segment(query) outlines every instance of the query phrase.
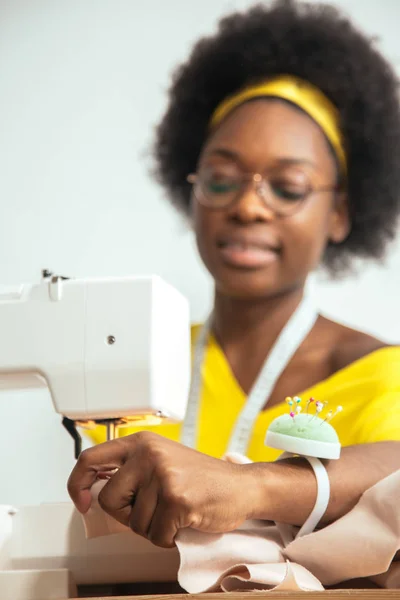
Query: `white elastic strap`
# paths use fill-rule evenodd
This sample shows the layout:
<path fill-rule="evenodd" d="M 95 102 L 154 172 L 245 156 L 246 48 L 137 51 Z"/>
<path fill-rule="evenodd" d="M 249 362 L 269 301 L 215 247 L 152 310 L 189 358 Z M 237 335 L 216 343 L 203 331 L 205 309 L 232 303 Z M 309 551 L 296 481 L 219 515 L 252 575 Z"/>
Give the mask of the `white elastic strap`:
<path fill-rule="evenodd" d="M 319 459 L 314 457 L 304 456 L 304 457 L 310 464 L 314 472 L 317 483 L 317 498 L 313 510 L 301 528 L 296 537 L 300 537 L 312 533 L 324 515 L 328 506 L 330 495 L 330 483 L 327 471 L 324 465 Z"/>
<path fill-rule="evenodd" d="M 315 504 L 309 516 L 297 534 L 296 538 L 312 533 L 324 515 L 328 506 L 330 497 L 330 483 L 327 471 L 324 465 L 318 458 L 302 455 L 300 457 L 306 459 L 311 466 L 315 475 L 317 484 L 317 495 Z M 290 542 L 285 524 L 276 524 L 282 529 L 281 536 L 283 532 L 285 539 L 286 546 Z M 300 456 L 287 452 L 285 452 L 279 456 L 277 460 L 278 461 L 295 456 L 299 457 Z"/>

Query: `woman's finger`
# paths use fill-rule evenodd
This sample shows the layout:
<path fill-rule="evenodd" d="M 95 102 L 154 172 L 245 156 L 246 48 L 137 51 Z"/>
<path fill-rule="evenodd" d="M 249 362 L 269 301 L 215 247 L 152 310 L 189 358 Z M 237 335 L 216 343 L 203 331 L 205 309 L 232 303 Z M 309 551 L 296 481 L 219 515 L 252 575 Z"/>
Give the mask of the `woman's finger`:
<path fill-rule="evenodd" d="M 148 531 L 148 539 L 155 545 L 165 548 L 171 548 L 175 546 L 174 540 L 178 530 L 175 517 L 172 509 L 166 509 L 162 502 L 159 500 Z"/>
<path fill-rule="evenodd" d="M 135 495 L 129 521 L 129 526 L 134 532 L 143 537 L 147 538 L 153 516 L 157 507 L 158 497 L 158 488 L 156 480 L 152 480 L 148 486 L 142 486 Z"/>
<path fill-rule="evenodd" d="M 98 473 L 106 473 L 114 471 L 122 466 L 134 452 L 136 444 L 133 436 L 128 436 L 131 438 L 127 444 L 127 438 L 116 439 L 86 450 L 82 452 L 69 478 L 67 486 L 69 494 L 75 505 L 81 513 L 85 513 L 89 509 L 91 502 L 91 498 L 90 489 L 98 477 Z"/>
<path fill-rule="evenodd" d="M 99 494 L 98 499 L 100 505 L 102 509 L 115 519 L 124 525 L 129 526 L 129 522 L 132 508 L 135 498 L 138 493 L 143 482 L 141 461 L 135 457 L 127 461 L 107 482 Z"/>

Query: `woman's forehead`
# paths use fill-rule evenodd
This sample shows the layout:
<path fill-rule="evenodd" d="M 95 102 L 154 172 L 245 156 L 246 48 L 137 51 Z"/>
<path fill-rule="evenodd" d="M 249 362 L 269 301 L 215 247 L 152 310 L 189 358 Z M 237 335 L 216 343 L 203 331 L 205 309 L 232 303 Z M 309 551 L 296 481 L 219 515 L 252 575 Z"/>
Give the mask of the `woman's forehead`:
<path fill-rule="evenodd" d="M 252 168 L 265 168 L 269 162 L 281 159 L 293 159 L 314 165 L 319 169 L 334 169 L 334 163 L 327 140 L 317 124 L 306 114 L 295 106 L 283 101 L 272 99 L 258 99 L 242 105 L 229 114 L 212 134 L 206 143 L 202 155 L 202 159 L 213 155 L 222 157 L 224 153 L 228 160 L 231 153 Z"/>

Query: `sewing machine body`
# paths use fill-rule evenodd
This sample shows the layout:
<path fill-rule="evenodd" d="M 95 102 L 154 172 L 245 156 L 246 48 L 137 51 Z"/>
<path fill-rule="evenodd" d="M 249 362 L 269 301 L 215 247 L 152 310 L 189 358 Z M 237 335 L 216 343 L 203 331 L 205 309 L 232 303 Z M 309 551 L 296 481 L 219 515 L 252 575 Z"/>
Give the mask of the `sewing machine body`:
<path fill-rule="evenodd" d="M 158 277 L 133 277 L 109 279 L 66 280 L 60 277 L 47 276 L 38 285 L 27 285 L 0 295 L 0 390 L 48 386 L 56 413 L 79 425 L 91 426 L 96 423 L 136 424 L 141 425 L 181 421 L 185 415 L 190 377 L 190 324 L 188 303 L 182 295 Z M 2 600 L 45 600 L 76 595 L 75 584 L 118 583 L 174 580 L 177 570 L 177 556 L 174 552 L 159 549 L 130 532 L 86 540 L 82 520 L 71 503 L 13 507 L 0 506 L 0 587 Z M 60 436 L 67 434 L 60 425 Z"/>
<path fill-rule="evenodd" d="M 55 409 L 58 413 L 76 422 L 133 416 L 158 415 L 177 421 L 181 421 L 185 413 L 190 372 L 189 310 L 186 299 L 172 287 L 157 277 L 134 277 L 85 280 L 65 280 L 59 277 L 51 277 L 36 285 L 24 285 L 18 290 L 0 295 L 0 328 L 2 332 L 0 348 L 0 389 L 27 388 L 45 385 L 49 388 Z"/>

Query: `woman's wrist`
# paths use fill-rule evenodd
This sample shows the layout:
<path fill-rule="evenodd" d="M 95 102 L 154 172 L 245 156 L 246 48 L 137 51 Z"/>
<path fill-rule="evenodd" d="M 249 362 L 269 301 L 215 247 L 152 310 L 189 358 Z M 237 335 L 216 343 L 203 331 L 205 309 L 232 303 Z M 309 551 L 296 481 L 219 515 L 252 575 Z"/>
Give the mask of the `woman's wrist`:
<path fill-rule="evenodd" d="M 315 477 L 307 461 L 298 458 L 271 463 L 254 463 L 242 466 L 246 471 L 246 481 L 249 510 L 248 519 L 258 519 L 274 521 L 298 525 L 302 525 L 312 511 L 316 499 L 317 487 Z"/>

